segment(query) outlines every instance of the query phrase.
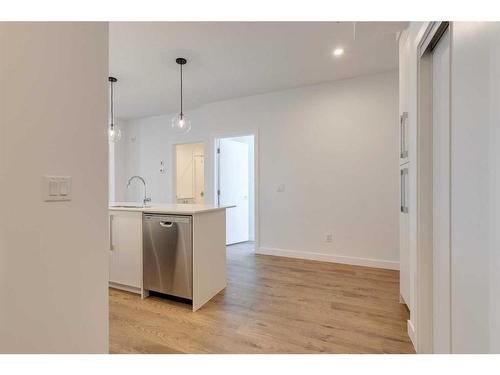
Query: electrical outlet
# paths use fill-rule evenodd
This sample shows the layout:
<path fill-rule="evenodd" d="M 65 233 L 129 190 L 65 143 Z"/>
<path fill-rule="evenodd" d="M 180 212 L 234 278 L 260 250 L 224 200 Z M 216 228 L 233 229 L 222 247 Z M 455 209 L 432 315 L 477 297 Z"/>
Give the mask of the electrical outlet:
<path fill-rule="evenodd" d="M 331 234 L 326 234 L 325 238 L 325 242 L 328 243 L 334 242 L 333 241 L 333 235 Z"/>

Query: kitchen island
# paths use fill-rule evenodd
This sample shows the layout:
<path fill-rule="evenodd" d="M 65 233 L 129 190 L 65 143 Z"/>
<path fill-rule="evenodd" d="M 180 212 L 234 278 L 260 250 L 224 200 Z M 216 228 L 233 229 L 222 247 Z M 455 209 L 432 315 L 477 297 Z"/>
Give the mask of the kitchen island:
<path fill-rule="evenodd" d="M 222 290 L 226 287 L 226 251 L 225 247 L 226 231 L 226 209 L 233 206 L 218 206 L 206 204 L 166 204 L 152 205 L 144 207 L 140 204 L 116 202 L 109 205 L 110 234 L 110 287 L 129 291 L 140 294 L 144 298 L 150 294 L 144 280 L 150 280 L 148 272 L 159 272 L 146 265 L 144 257 L 145 250 L 142 246 L 149 246 L 151 233 L 144 235 L 149 228 L 143 227 L 144 220 L 153 217 L 171 217 L 173 222 L 176 217 L 190 227 L 188 238 L 183 240 L 187 245 L 189 253 L 189 264 L 182 267 L 191 267 L 190 278 L 184 281 L 191 292 L 192 310 L 196 311 Z M 159 222 L 167 229 L 173 225 L 170 221 Z M 174 257 L 176 262 L 180 262 L 178 257 Z"/>

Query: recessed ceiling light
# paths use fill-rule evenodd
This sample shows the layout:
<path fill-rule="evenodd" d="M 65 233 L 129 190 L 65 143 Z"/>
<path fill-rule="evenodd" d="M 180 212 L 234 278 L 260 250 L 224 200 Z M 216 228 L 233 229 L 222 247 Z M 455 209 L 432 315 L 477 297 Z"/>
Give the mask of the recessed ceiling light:
<path fill-rule="evenodd" d="M 336 48 L 333 52 L 334 56 L 339 56 L 343 55 L 344 51 L 343 48 Z"/>

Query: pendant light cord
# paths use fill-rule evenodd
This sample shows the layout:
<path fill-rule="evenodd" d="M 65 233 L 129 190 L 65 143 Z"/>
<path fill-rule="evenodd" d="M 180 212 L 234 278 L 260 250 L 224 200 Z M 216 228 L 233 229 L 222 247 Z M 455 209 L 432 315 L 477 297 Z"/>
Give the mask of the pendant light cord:
<path fill-rule="evenodd" d="M 183 64 L 180 64 L 180 77 L 181 81 L 180 84 L 181 88 L 180 93 L 181 105 L 179 106 L 181 107 L 180 116 L 181 120 L 183 116 Z"/>
<path fill-rule="evenodd" d="M 115 82 L 111 81 L 111 127 L 110 127 L 112 131 L 114 128 L 114 89 L 113 87 L 114 83 Z"/>

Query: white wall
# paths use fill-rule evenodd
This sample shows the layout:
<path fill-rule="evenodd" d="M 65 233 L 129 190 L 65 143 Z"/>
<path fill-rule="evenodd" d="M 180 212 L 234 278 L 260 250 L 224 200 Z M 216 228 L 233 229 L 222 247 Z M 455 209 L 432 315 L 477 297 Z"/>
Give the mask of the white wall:
<path fill-rule="evenodd" d="M 0 266 L 0 298 L 0 352 L 45 353 L 104 353 L 108 351 L 108 315 L 107 292 L 108 269 L 107 176 L 107 121 L 108 27 L 106 23 L 0 23 L 0 200 Z M 73 176 L 73 198 L 71 202 L 47 203 L 42 201 L 42 177 L 46 174 Z"/>
<path fill-rule="evenodd" d="M 109 168 L 108 169 L 108 196 L 109 202 L 113 202 L 116 200 L 115 197 L 116 190 L 115 181 L 115 146 L 114 148 L 115 144 L 114 142 L 109 142 L 108 149 Z"/>
<path fill-rule="evenodd" d="M 490 266 L 490 352 L 495 353 L 500 353 L 500 229 L 500 187 L 500 83 L 500 40 L 500 24 L 490 24 L 488 36 L 489 44 L 489 58 L 490 60 L 489 71 L 490 80 L 488 81 L 489 89 L 489 110 L 490 116 L 489 120 L 490 132 L 489 160 L 491 160 L 490 173 L 490 196 L 491 200 L 489 233 L 490 237 L 490 249 L 491 253 Z"/>
<path fill-rule="evenodd" d="M 170 130 L 171 115 L 146 118 L 130 121 L 124 127 L 124 138 L 117 148 L 117 169 L 123 169 L 126 173 L 116 175 L 116 200 L 140 200 L 139 192 L 123 190 L 128 176 L 138 174 L 146 178 L 153 202 L 172 202 L 172 144 L 176 142 L 205 142 L 205 177 L 207 203 L 214 200 L 214 143 L 216 137 L 244 135 L 254 132 L 258 135 L 259 188 L 257 194 L 259 200 L 260 246 L 265 249 L 287 255 L 337 261 L 360 262 L 387 267 L 398 267 L 398 182 L 397 71 L 367 76 L 319 85 L 213 103 L 189 112 L 194 127 L 187 136 L 174 135 Z M 168 172 L 161 176 L 158 171 L 160 160 L 165 160 Z M 326 233 L 333 233 L 333 243 L 325 243 Z M 285 192 L 277 193 L 277 186 L 285 183 Z"/>
<path fill-rule="evenodd" d="M 500 166 L 500 145 L 498 135 L 500 123 L 500 67 L 500 23 L 455 22 L 453 26 L 452 67 L 452 162 L 452 296 L 452 347 L 454 352 L 465 353 L 500 352 L 500 273 L 499 211 L 498 200 L 499 196 L 498 173 Z"/>

